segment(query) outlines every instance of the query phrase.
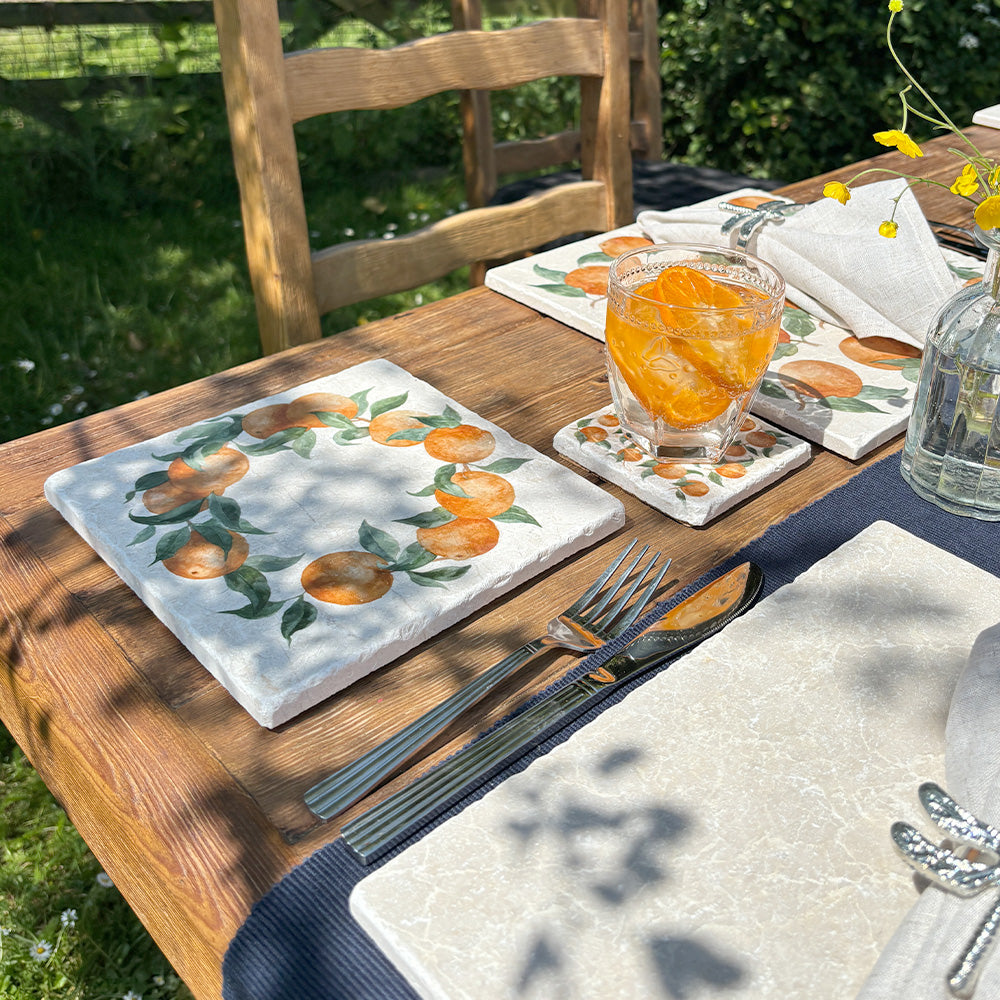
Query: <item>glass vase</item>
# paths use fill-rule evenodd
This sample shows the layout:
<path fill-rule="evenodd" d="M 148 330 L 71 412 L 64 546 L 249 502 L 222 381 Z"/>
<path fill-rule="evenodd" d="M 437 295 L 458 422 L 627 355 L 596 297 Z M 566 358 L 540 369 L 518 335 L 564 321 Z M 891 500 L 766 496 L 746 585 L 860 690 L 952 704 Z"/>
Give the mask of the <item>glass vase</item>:
<path fill-rule="evenodd" d="M 950 512 L 986 520 L 1000 520 L 1000 410 L 997 405 L 1000 385 L 1000 231 L 977 229 L 974 236 L 989 251 L 983 281 L 959 290 L 937 313 L 925 343 L 913 411 L 908 425 L 901 463 L 902 476 L 917 494 Z"/>

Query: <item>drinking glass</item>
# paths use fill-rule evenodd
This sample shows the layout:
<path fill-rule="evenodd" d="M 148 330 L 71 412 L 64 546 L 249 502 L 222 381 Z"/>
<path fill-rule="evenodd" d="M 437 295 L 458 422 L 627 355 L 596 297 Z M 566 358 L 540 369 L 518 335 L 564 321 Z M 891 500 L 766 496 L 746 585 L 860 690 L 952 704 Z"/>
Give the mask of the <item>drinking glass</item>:
<path fill-rule="evenodd" d="M 629 251 L 615 259 L 610 268 L 606 325 L 606 357 L 615 412 L 623 428 L 642 450 L 656 458 L 686 463 L 717 463 L 722 461 L 749 409 L 776 346 L 784 303 L 785 281 L 771 265 L 743 251 L 691 244 L 660 244 Z M 671 268 L 687 269 L 663 276 Z"/>

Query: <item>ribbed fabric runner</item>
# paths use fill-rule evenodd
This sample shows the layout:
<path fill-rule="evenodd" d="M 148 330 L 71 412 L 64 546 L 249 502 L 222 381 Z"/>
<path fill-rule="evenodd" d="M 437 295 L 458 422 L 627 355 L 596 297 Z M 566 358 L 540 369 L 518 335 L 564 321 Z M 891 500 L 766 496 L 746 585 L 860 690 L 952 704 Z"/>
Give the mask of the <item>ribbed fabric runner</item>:
<path fill-rule="evenodd" d="M 347 899 L 359 880 L 426 832 L 555 745 L 649 678 L 649 674 L 620 689 L 519 760 L 499 771 L 478 789 L 466 795 L 375 864 L 367 867 L 356 860 L 340 838 L 317 851 L 279 882 L 255 907 L 232 941 L 224 960 L 223 1000 L 412 1000 L 417 996 L 350 916 Z M 620 646 L 659 614 L 716 576 L 748 558 L 758 564 L 765 574 L 764 596 L 787 583 L 875 521 L 886 520 L 1000 577 L 1000 524 L 951 515 L 918 498 L 900 478 L 898 455 L 892 455 L 862 471 L 847 483 L 772 528 L 731 559 L 672 598 L 613 645 Z M 593 669 L 615 652 L 612 647 L 583 660 L 571 677 Z"/>

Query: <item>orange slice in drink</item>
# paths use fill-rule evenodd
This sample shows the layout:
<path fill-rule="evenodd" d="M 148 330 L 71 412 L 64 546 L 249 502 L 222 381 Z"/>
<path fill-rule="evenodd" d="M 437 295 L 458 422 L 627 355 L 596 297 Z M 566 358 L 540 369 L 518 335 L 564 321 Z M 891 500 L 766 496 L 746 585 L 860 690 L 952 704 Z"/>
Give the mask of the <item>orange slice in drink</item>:
<path fill-rule="evenodd" d="M 682 265 L 665 269 L 656 280 L 653 296 L 670 308 L 660 310 L 666 326 L 685 331 L 685 336 L 672 338 L 676 352 L 715 384 L 737 392 L 745 390 L 757 380 L 773 349 L 778 325 L 750 334 L 757 318 L 754 313 L 755 300 L 762 302 L 766 297 L 758 290 L 741 285 L 742 295 L 731 283 L 695 268 Z"/>

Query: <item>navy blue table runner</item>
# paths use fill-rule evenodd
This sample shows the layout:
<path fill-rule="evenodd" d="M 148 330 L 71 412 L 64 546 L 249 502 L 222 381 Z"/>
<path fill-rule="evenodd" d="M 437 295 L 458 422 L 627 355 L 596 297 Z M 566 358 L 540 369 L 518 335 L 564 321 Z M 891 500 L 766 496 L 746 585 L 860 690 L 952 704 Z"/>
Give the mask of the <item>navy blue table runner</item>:
<path fill-rule="evenodd" d="M 278 883 L 255 907 L 231 943 L 224 960 L 223 1000 L 414 1000 L 416 994 L 349 914 L 348 896 L 360 879 L 408 845 L 408 840 L 374 865 L 362 866 L 339 838 L 313 854 Z M 899 455 L 892 455 L 862 471 L 847 483 L 772 528 L 724 564 L 671 599 L 666 609 L 718 574 L 749 558 L 765 572 L 764 596 L 787 583 L 875 521 L 885 520 L 1000 577 L 1000 524 L 953 516 L 916 497 L 899 476 Z M 500 770 L 481 787 L 454 804 L 427 827 L 434 826 L 517 771 L 624 696 L 646 676 L 616 692 L 521 759 Z M 574 675 L 594 668 L 614 652 L 610 649 L 592 655 L 580 664 Z M 618 642 L 617 646 L 649 621 L 648 617 Z"/>

